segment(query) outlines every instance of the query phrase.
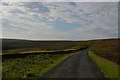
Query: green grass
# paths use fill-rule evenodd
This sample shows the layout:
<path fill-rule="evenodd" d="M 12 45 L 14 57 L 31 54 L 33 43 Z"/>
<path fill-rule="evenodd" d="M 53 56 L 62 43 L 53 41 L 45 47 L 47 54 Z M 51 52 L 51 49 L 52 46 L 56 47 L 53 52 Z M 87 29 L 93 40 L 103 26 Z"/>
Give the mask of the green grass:
<path fill-rule="evenodd" d="M 46 72 L 50 70 L 56 66 L 61 62 L 71 56 L 75 54 L 74 52 L 73 54 L 69 54 L 65 55 L 64 56 L 59 58 L 60 59 L 55 60 L 55 63 L 54 64 L 50 64 L 49 66 L 45 68 L 41 71 L 41 75 L 39 76 L 41 76 Z"/>
<path fill-rule="evenodd" d="M 77 54 L 75 53 L 70 53 L 68 54 L 46 54 L 34 55 L 30 55 L 25 58 L 20 58 L 10 59 L 3 61 L 3 62 L 2 66 L 3 65 L 2 69 L 3 73 L 2 74 L 3 78 L 38 78 L 40 77 L 46 72 L 54 67 L 62 61 L 72 55 Z"/>
<path fill-rule="evenodd" d="M 118 71 L 119 71 L 118 68 L 120 68 L 120 65 L 117 64 L 113 62 L 103 58 L 99 56 L 98 56 L 91 51 L 89 51 L 89 54 L 88 54 L 97 65 L 101 70 L 104 74 L 105 77 L 108 78 L 119 78 Z"/>

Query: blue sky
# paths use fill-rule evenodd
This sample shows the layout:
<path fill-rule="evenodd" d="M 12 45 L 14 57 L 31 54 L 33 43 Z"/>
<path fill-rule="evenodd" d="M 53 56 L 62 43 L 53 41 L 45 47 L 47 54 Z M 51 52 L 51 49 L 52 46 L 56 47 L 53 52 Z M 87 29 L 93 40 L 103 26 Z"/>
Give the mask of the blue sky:
<path fill-rule="evenodd" d="M 23 39 L 42 40 L 88 40 L 93 39 L 112 38 L 117 38 L 118 36 L 118 3 L 116 2 L 93 2 L 95 3 L 89 2 L 90 3 L 84 2 L 38 2 L 22 2 L 24 3 L 16 2 L 12 2 L 14 3 L 7 4 L 3 3 L 2 6 L 2 37 L 5 38 L 12 38 Z"/>

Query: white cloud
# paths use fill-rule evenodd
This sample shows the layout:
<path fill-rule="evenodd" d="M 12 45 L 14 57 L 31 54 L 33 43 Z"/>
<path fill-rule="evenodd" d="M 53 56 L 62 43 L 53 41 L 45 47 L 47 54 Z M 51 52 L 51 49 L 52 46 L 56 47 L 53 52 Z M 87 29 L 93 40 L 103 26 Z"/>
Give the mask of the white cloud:
<path fill-rule="evenodd" d="M 38 34 L 40 32 L 42 33 L 41 36 L 43 38 L 47 38 L 45 37 L 52 38 L 56 38 L 70 39 L 68 38 L 76 39 L 80 38 L 79 39 L 83 38 L 84 39 L 98 37 L 96 38 L 100 38 L 111 37 L 107 35 L 110 34 L 114 34 L 111 36 L 116 36 L 118 32 L 118 11 L 118 4 L 116 3 L 78 3 L 80 2 L 76 3 L 36 3 L 13 3 L 10 5 L 5 5 L 2 7 L 3 11 L 2 10 L 3 15 L 3 19 L 8 21 L 8 23 L 5 23 L 10 25 L 14 28 L 18 30 L 24 29 L 27 34 L 31 33 L 37 36 L 39 36 L 35 34 Z M 74 30 L 66 31 L 62 31 L 61 33 L 54 31 L 54 28 L 58 26 L 52 26 L 52 22 L 56 22 L 54 21 L 62 21 L 66 23 L 77 24 L 81 26 L 73 29 Z M 103 30 L 102 33 L 96 33 L 97 30 L 98 32 L 98 29 Z M 43 37 L 42 36 L 46 35 L 47 36 Z"/>
<path fill-rule="evenodd" d="M 10 1 L 13 2 L 119 2 L 119 0 L 1 0 L 4 2 Z"/>

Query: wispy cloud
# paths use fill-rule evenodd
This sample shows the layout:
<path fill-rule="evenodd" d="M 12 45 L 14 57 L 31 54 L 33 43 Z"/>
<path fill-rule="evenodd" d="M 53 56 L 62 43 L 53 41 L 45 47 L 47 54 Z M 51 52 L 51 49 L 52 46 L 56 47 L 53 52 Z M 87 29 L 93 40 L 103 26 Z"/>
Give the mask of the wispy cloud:
<path fill-rule="evenodd" d="M 59 2 L 61 3 L 55 2 L 48 2 L 44 3 L 40 2 L 39 3 L 33 2 L 15 3 L 15 2 L 9 5 L 3 4 L 2 9 L 3 9 L 2 14 L 3 12 L 3 27 L 5 27 L 3 30 L 4 37 L 12 36 L 18 38 L 23 38 L 20 36 L 22 36 L 29 39 L 72 39 L 87 39 L 104 38 L 108 38 L 117 37 L 118 35 L 118 6 L 117 2 L 97 3 L 90 3 L 84 2 L 86 3 L 74 2 Z M 9 28 L 11 28 L 11 31 L 8 31 Z M 17 33 L 16 32 L 16 31 L 22 31 Z M 17 35 L 12 35 L 12 34 L 16 34 Z M 7 33 L 12 33 L 10 34 Z"/>

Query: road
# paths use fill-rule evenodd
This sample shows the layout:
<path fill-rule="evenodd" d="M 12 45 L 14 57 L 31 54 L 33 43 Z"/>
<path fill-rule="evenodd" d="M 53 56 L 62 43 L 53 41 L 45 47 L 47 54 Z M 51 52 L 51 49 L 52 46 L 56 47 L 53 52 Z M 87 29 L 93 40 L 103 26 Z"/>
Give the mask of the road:
<path fill-rule="evenodd" d="M 89 57 L 87 54 L 88 50 L 87 48 L 86 50 L 84 50 L 80 53 L 74 55 L 68 58 L 55 67 L 54 68 L 43 75 L 42 78 L 104 78 L 103 74 L 102 73 L 100 70 L 96 65 Z"/>

